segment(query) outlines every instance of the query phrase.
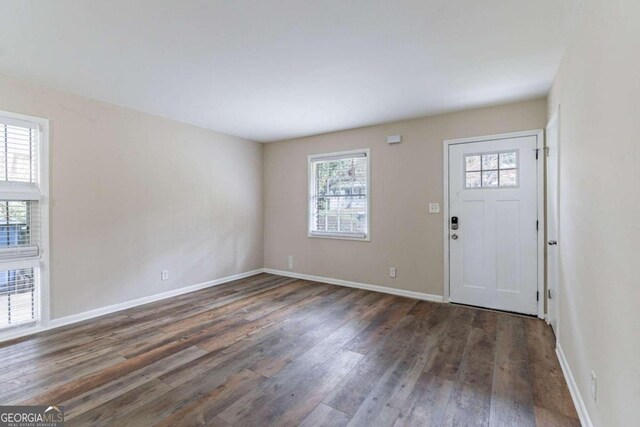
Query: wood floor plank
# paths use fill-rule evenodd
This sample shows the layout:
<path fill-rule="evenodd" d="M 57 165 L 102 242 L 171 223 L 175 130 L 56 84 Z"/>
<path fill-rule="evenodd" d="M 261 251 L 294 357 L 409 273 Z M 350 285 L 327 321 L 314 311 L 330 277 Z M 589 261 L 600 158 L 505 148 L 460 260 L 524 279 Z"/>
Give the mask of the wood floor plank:
<path fill-rule="evenodd" d="M 471 327 L 475 317 L 475 311 L 471 309 L 462 307 L 451 307 L 446 325 L 442 333 L 448 339 L 440 340 L 432 362 L 424 368 L 429 371 L 429 373 L 454 382 L 458 376 L 460 364 L 461 364 Z"/>
<path fill-rule="evenodd" d="M 436 337 L 431 335 L 422 335 L 417 333 L 412 336 L 410 341 L 393 365 L 385 373 L 365 399 L 351 419 L 349 424 L 353 426 L 365 425 L 392 426 L 399 415 L 405 403 L 421 374 L 428 359 L 429 352 L 434 350 L 436 342 Z"/>
<path fill-rule="evenodd" d="M 354 415 L 371 390 L 388 369 L 392 366 L 410 341 L 421 320 L 411 316 L 405 316 L 401 321 L 378 347 L 367 354 L 354 370 L 324 402 L 328 405 L 340 411 L 350 415 Z"/>
<path fill-rule="evenodd" d="M 135 413 L 129 416 L 113 419 L 112 423 L 120 423 L 128 425 L 154 425 L 162 423 L 166 425 L 187 425 L 177 421 L 183 416 L 197 416 L 201 412 L 206 418 L 213 419 L 217 413 L 254 389 L 265 379 L 261 376 L 248 370 L 241 370 L 227 375 L 216 373 L 203 378 L 196 384 L 183 384 L 158 398 L 137 409 Z"/>
<path fill-rule="evenodd" d="M 338 330 L 352 319 L 357 318 L 366 314 L 377 313 L 383 310 L 384 304 L 380 303 L 372 306 L 362 306 L 354 305 L 338 310 L 328 310 L 328 316 L 319 315 L 312 318 L 308 318 L 309 322 L 305 322 L 305 329 L 303 333 L 290 338 L 288 347 L 285 351 L 281 351 L 273 356 L 270 354 L 264 354 L 258 362 L 254 362 L 249 368 L 266 377 L 270 377 L 276 374 L 287 365 L 323 341 L 336 330 Z"/>
<path fill-rule="evenodd" d="M 4 383 L 0 393 L 0 401 L 14 404 L 19 402 L 26 398 L 47 393 L 66 383 L 71 379 L 76 379 L 88 375 L 96 375 L 104 370 L 111 369 L 124 361 L 122 357 L 108 349 L 102 351 L 90 354 L 81 362 L 52 371 L 45 372 L 41 375 L 19 377 Z"/>
<path fill-rule="evenodd" d="M 467 315 L 468 311 L 457 312 L 455 308 L 438 304 L 430 318 L 428 325 L 437 341 L 430 351 L 422 373 L 421 373 L 396 420 L 394 426 L 433 425 L 440 425 L 442 420 L 454 385 L 454 381 L 438 375 L 440 373 L 448 377 L 455 366 L 456 372 L 459 361 L 450 350 L 457 348 L 464 348 L 468 335 L 458 333 L 461 325 L 465 325 L 468 330 L 475 319 Z M 444 364 L 448 357 L 457 361 L 452 364 Z"/>
<path fill-rule="evenodd" d="M 65 419 L 70 420 L 115 398 L 148 382 L 156 379 L 168 372 L 172 371 L 185 364 L 207 353 L 197 347 L 193 346 L 159 361 L 146 366 L 128 375 L 107 383 L 102 386 L 92 389 L 85 393 L 63 402 L 61 402 L 65 409 Z"/>
<path fill-rule="evenodd" d="M 347 425 L 350 418 L 349 416 L 326 405 L 321 403 L 308 415 L 300 425 L 300 427 L 343 427 Z"/>
<path fill-rule="evenodd" d="M 391 297 L 385 299 L 384 304 L 388 305 L 389 309 L 385 312 L 384 316 L 382 316 L 370 325 L 361 333 L 350 342 L 344 348 L 361 354 L 365 354 L 385 338 L 388 334 L 417 302 L 403 298 Z"/>
<path fill-rule="evenodd" d="M 290 283 L 291 287 L 284 285 L 278 288 L 276 293 L 268 293 L 262 296 L 266 301 L 255 300 L 249 296 L 247 304 L 258 303 L 265 305 L 272 299 L 284 295 L 295 294 L 296 298 L 287 300 L 287 304 L 261 318 L 251 322 L 242 317 L 242 307 L 232 304 L 223 306 L 206 313 L 207 317 L 194 319 L 190 318 L 179 325 L 174 325 L 171 330 L 163 329 L 166 334 L 150 341 L 140 342 L 136 346 L 120 353 L 125 357 L 130 358 L 146 353 L 150 350 L 169 345 L 177 340 L 198 336 L 207 331 L 214 331 L 210 333 L 206 332 L 205 337 L 198 341 L 206 341 L 199 345 L 211 351 L 230 345 L 247 334 L 265 327 L 277 319 L 281 320 L 288 313 L 300 309 L 302 303 L 306 301 L 311 297 L 321 293 L 323 288 L 314 288 L 310 286 L 301 287 L 294 283 Z M 217 317 L 209 313 L 218 313 Z M 205 339 L 211 337 L 210 341 Z"/>
<path fill-rule="evenodd" d="M 27 405 L 32 404 L 43 404 L 48 401 L 62 401 L 70 399 L 87 391 L 101 386 L 117 378 L 120 378 L 145 366 L 163 359 L 171 355 L 197 344 L 208 337 L 216 334 L 215 330 L 209 330 L 205 329 L 197 333 L 166 344 L 162 346 L 116 364 L 93 374 L 72 380 L 52 390 L 41 393 L 22 402 Z"/>
<path fill-rule="evenodd" d="M 185 331 L 217 320 L 222 317 L 231 313 L 237 313 L 244 309 L 249 308 L 256 310 L 261 306 L 270 307 L 271 303 L 280 297 L 293 294 L 298 295 L 301 290 L 312 289 L 312 286 L 304 286 L 298 281 L 289 281 L 280 283 L 274 287 L 260 292 L 245 296 L 234 301 L 218 306 L 198 315 L 189 317 L 179 322 L 163 328 L 163 332 L 169 333 Z"/>
<path fill-rule="evenodd" d="M 488 332 L 479 328 L 472 328 L 469 333 L 458 375 L 445 412 L 442 426 L 488 426 L 490 421 L 491 399 L 495 353 L 495 341 L 496 337 L 495 330 Z"/>
<path fill-rule="evenodd" d="M 213 392 L 203 396 L 198 400 L 180 410 L 174 412 L 168 417 L 159 422 L 157 426 L 170 427 L 179 425 L 190 426 L 232 426 L 216 415 L 223 407 L 227 405 L 231 399 L 249 390 L 254 384 L 246 380 L 242 385 L 236 385 L 227 383 Z M 225 391 L 227 392 L 232 389 L 234 394 L 225 396 L 220 392 Z M 254 377 L 259 381 L 260 377 Z"/>
<path fill-rule="evenodd" d="M 364 356 L 360 354 L 341 349 L 335 356 L 318 367 L 297 371 L 292 376 L 292 372 L 287 372 L 269 379 L 261 386 L 243 397 L 220 414 L 221 418 L 233 425 L 258 425 L 262 423 L 273 425 L 296 425 L 306 418 L 325 396 L 353 367 Z"/>
<path fill-rule="evenodd" d="M 513 425 L 576 426 L 579 422 L 554 351 L 554 340 L 550 328 L 540 320 L 466 307 L 418 300 L 264 273 L 0 344 L 0 404 L 64 404 L 69 425 L 173 426 L 178 425 L 249 426 L 259 425 L 356 426 L 509 426 Z"/>
<path fill-rule="evenodd" d="M 175 386 L 203 375 L 212 368 L 223 369 L 228 365 L 233 364 L 246 368 L 258 360 L 267 362 L 270 357 L 280 357 L 281 352 L 285 353 L 289 351 L 289 344 L 292 336 L 299 335 L 313 326 L 324 322 L 327 312 L 332 315 L 337 312 L 333 309 L 325 311 L 320 307 L 314 307 L 316 302 L 311 302 L 298 312 L 293 313 L 291 317 L 280 323 L 287 323 L 276 328 L 267 328 L 253 336 L 240 340 L 229 347 L 212 352 L 162 377 L 163 381 Z M 337 346 L 334 336 L 341 334 L 339 329 L 306 353 L 318 353 L 318 347 L 327 346 L 335 353 Z M 341 307 L 340 311 L 345 310 L 353 315 L 363 310 L 353 306 L 342 306 L 342 302 L 335 305 Z M 358 294 L 346 288 L 347 293 L 341 292 L 337 295 L 342 295 L 341 301 L 350 300 L 352 294 Z M 354 334 L 357 329 L 351 324 L 349 329 Z M 288 322 L 291 318 L 298 319 L 298 322 Z M 370 308 L 370 312 L 375 312 L 375 308 Z M 262 333 L 268 329 L 270 333 Z M 345 339 L 349 339 L 352 335 L 348 335 Z M 304 314 L 301 318 L 297 317 Z M 312 307 L 311 311 L 307 310 Z"/>
<path fill-rule="evenodd" d="M 577 418 L 571 417 L 550 411 L 539 407 L 535 407 L 535 415 L 536 423 L 537 427 L 580 427 L 580 422 Z"/>
<path fill-rule="evenodd" d="M 89 426 L 96 427 L 113 425 L 116 420 L 126 417 L 147 403 L 156 399 L 172 390 L 170 386 L 156 379 L 140 385 L 130 392 L 121 395 L 107 402 L 68 421 L 64 421 L 70 426 Z"/>
<path fill-rule="evenodd" d="M 5 360 L 17 351 L 26 352 L 30 349 L 42 349 L 42 346 L 46 345 L 48 350 L 52 347 L 51 343 L 56 342 L 61 345 L 68 345 L 67 341 L 77 337 L 108 326 L 112 324 L 118 325 L 127 320 L 128 316 L 122 312 L 118 312 L 66 326 L 61 327 L 51 331 L 42 332 L 29 336 L 19 338 L 0 344 L 0 356 Z"/>
<path fill-rule="evenodd" d="M 311 303 L 322 298 L 316 295 L 299 301 L 295 304 L 291 304 L 272 312 L 267 315 L 253 321 L 248 321 L 235 327 L 231 328 L 222 334 L 217 334 L 216 336 L 210 337 L 202 341 L 199 346 L 208 351 L 214 351 L 228 346 L 246 337 L 254 334 L 274 323 L 284 321 L 286 317 L 302 309 L 304 304 Z"/>
<path fill-rule="evenodd" d="M 527 319 L 526 324 L 527 350 L 534 405 L 554 413 L 561 414 L 571 418 L 578 418 L 570 393 L 566 385 L 562 371 L 554 351 L 554 339 L 551 331 L 545 323 Z"/>
<path fill-rule="evenodd" d="M 436 376 L 427 372 L 423 372 L 418 379 L 402 410 L 397 417 L 394 427 L 423 426 L 435 426 L 440 425 L 454 384 L 454 382 L 441 377 Z"/>
<path fill-rule="evenodd" d="M 393 363 L 369 393 L 350 421 L 351 426 L 374 424 L 382 426 L 392 426 L 399 415 L 420 376 L 435 350 L 445 323 L 448 318 L 437 305 L 428 303 L 419 303 L 412 308 L 407 317 L 414 319 L 411 335 L 407 339 L 406 345 Z"/>
<path fill-rule="evenodd" d="M 514 316 L 500 316 L 497 321 L 497 330 L 494 373 L 491 402 L 491 410 L 490 425 L 494 427 L 505 426 L 536 426 L 528 363 L 527 359 L 525 325 L 522 318 Z"/>

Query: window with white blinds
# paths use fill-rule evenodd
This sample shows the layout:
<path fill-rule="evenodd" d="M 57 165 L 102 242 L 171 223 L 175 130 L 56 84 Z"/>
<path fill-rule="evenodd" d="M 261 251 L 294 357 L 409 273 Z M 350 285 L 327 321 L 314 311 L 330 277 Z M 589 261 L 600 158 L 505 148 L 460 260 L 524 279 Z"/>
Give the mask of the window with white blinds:
<path fill-rule="evenodd" d="M 36 310 L 37 304 L 36 300 L 37 296 L 36 281 L 35 275 L 38 270 L 32 267 L 0 271 L 0 329 L 36 322 L 37 316 Z"/>
<path fill-rule="evenodd" d="M 40 208 L 43 194 L 40 176 L 42 129 L 37 119 L 31 120 L 16 117 L 8 112 L 6 116 L 0 112 L 0 332 L 12 327 L 37 323 L 39 319 L 39 277 L 41 265 L 40 260 L 42 229 L 42 216 Z"/>
<path fill-rule="evenodd" d="M 369 234 L 369 149 L 353 151 L 309 156 L 309 237 L 326 237 L 368 240 Z"/>

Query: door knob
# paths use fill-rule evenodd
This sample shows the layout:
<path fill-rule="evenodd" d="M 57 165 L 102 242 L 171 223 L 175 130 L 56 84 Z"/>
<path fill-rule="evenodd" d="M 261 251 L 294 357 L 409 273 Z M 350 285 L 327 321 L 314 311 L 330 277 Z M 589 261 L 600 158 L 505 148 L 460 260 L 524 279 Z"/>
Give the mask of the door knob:
<path fill-rule="evenodd" d="M 454 233 L 454 234 L 451 235 L 451 239 L 456 240 L 458 239 L 458 235 Z"/>
<path fill-rule="evenodd" d="M 549 246 L 553 246 L 557 245 L 557 241 L 553 240 L 549 240 L 548 243 Z"/>

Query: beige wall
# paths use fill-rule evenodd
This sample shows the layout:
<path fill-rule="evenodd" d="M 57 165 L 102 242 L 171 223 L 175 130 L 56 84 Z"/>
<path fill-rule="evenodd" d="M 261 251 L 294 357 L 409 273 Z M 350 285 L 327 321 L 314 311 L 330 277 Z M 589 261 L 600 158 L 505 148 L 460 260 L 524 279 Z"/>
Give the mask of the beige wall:
<path fill-rule="evenodd" d="M 264 151 L 264 171 L 265 267 L 288 271 L 288 255 L 294 255 L 294 272 L 377 285 L 443 296 L 443 215 L 428 213 L 428 202 L 443 203 L 443 140 L 541 128 L 546 124 L 546 101 L 542 99 L 509 105 L 473 110 L 310 137 L 266 144 Z M 371 242 L 311 238 L 307 238 L 307 155 L 332 152 L 360 148 L 371 148 Z M 404 140 L 398 145 L 387 145 L 386 135 L 402 134 Z M 389 267 L 397 267 L 397 279 L 388 278 Z"/>
<path fill-rule="evenodd" d="M 640 275 L 637 264 L 640 253 L 640 67 L 640 2 L 633 0 L 589 1 L 585 4 L 571 43 L 562 63 L 549 98 L 550 114 L 560 105 L 560 246 L 559 340 L 594 425 L 611 427 L 638 425 L 640 418 Z M 597 403 L 592 400 L 590 393 L 590 370 L 596 371 L 598 385 Z"/>
<path fill-rule="evenodd" d="M 16 112 L 50 119 L 51 249 L 51 311 L 53 319 L 255 269 L 262 267 L 262 148 L 260 144 L 65 93 L 47 89 L 0 76 L 0 110 Z M 171 278 L 160 282 L 160 271 L 167 268 Z"/>

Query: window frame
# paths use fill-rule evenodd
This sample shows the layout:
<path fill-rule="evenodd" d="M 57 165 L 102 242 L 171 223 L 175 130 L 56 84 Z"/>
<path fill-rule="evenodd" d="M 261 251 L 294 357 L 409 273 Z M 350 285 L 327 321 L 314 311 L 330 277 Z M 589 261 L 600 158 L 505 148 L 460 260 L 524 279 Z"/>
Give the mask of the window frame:
<path fill-rule="evenodd" d="M 308 192 L 307 199 L 307 237 L 311 238 L 330 239 L 360 241 L 365 241 L 367 242 L 371 240 L 371 159 L 369 147 L 362 149 L 358 149 L 345 151 L 308 155 L 308 179 L 307 188 Z M 314 210 L 312 203 L 315 189 L 315 178 L 313 174 L 313 162 L 324 159 L 329 159 L 333 157 L 344 157 L 348 158 L 351 155 L 364 155 L 366 162 L 366 226 L 364 236 L 358 236 L 350 233 L 338 232 L 316 232 L 312 231 L 312 217 Z"/>
<path fill-rule="evenodd" d="M 505 150 L 486 152 L 471 153 L 463 155 L 463 181 L 464 185 L 463 190 L 466 191 L 508 189 L 516 189 L 520 187 L 520 149 L 516 149 L 514 150 Z M 514 170 L 516 174 L 517 185 L 502 186 L 500 185 L 499 176 L 501 171 L 506 171 L 509 170 Z M 508 153 L 512 153 L 515 152 L 516 158 L 516 168 L 500 168 L 500 162 L 499 158 L 500 154 Z M 482 186 L 482 173 L 485 172 L 494 171 L 498 173 L 498 186 Z M 482 168 L 482 155 L 498 155 L 498 164 L 497 169 L 488 169 L 486 170 Z M 476 172 L 480 172 L 481 186 L 477 187 L 466 187 L 466 181 L 467 173 L 474 173 Z M 480 156 L 481 168 L 476 171 L 468 171 L 466 168 L 466 161 L 467 157 L 472 157 L 475 156 Z"/>
<path fill-rule="evenodd" d="M 3 271 L 26 268 L 34 268 L 36 277 L 35 290 L 35 300 L 34 304 L 37 315 L 34 322 L 10 326 L 0 331 L 0 341 L 11 339 L 37 332 L 48 328 L 50 324 L 50 286 L 49 269 L 50 263 L 49 230 L 49 206 L 50 202 L 49 175 L 49 119 L 0 110 L 0 117 L 2 121 L 8 123 L 12 122 L 17 125 L 26 124 L 35 125 L 38 140 L 37 177 L 35 184 L 10 182 L 6 183 L 0 183 L 0 200 L 37 200 L 39 205 L 40 223 L 40 237 L 38 256 L 17 258 L 4 261 L 0 261 L 0 267 Z"/>

